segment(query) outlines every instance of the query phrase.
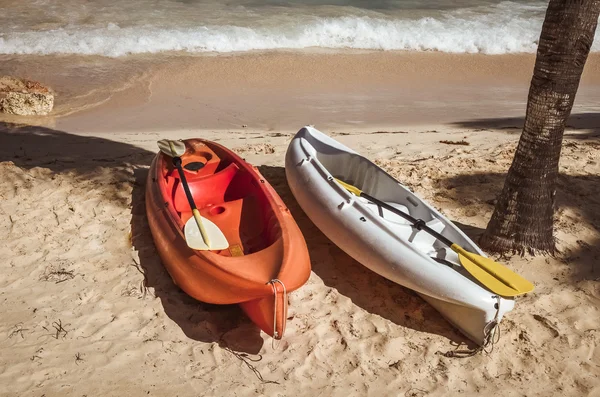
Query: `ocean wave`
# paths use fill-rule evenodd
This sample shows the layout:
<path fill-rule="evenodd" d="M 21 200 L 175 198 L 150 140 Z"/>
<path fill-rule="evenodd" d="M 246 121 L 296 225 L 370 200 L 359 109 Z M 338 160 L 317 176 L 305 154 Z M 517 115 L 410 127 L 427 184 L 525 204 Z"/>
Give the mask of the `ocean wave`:
<path fill-rule="evenodd" d="M 0 35 L 0 54 L 93 54 L 114 57 L 132 54 L 172 51 L 199 52 L 234 52 L 258 50 L 321 48 L 346 49 L 437 51 L 452 53 L 474 53 L 495 54 L 535 52 L 544 15 L 528 15 L 521 9 L 521 16 L 511 12 L 484 13 L 455 12 L 443 17 L 425 17 L 418 19 L 384 19 L 365 17 L 313 18 L 308 21 L 283 24 L 275 27 L 209 26 L 181 29 L 161 29 L 148 26 L 120 27 L 112 23 L 102 28 L 63 28 L 54 30 L 11 33 Z M 600 51 L 600 44 L 597 38 L 592 51 Z"/>

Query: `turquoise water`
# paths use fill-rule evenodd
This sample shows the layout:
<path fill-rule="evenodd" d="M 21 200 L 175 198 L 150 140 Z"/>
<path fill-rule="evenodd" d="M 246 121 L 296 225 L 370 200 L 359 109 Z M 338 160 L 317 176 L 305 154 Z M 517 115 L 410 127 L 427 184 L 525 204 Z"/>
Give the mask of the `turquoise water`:
<path fill-rule="evenodd" d="M 481 53 L 496 54 L 535 51 L 547 3 L 539 1 L 437 0 L 420 1 L 384 0 L 367 1 L 313 0 L 240 0 L 222 1 L 180 0 L 37 0 L 31 1 L 3 0 L 0 16 L 0 54 L 96 54 L 108 56 L 121 56 L 133 53 L 150 53 L 170 51 L 203 52 L 224 52 L 279 49 L 302 49 L 311 48 L 436 51 L 459 53 Z M 596 42 L 594 50 L 600 49 L 600 43 Z"/>

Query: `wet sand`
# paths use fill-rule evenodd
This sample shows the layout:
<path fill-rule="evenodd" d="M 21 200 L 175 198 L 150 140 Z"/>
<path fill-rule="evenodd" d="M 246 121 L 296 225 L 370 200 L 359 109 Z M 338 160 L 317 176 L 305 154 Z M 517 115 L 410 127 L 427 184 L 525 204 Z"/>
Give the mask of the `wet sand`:
<path fill-rule="evenodd" d="M 79 132 L 150 131 L 201 128 L 225 130 L 244 126 L 276 131 L 283 129 L 293 130 L 302 125 L 311 124 L 326 128 L 368 129 L 372 127 L 391 128 L 399 124 L 443 124 L 501 117 L 523 117 L 535 57 L 530 54 L 504 55 L 478 55 L 400 52 L 357 52 L 337 53 L 309 51 L 301 53 L 283 52 L 204 56 L 175 55 L 133 56 L 122 58 L 83 57 L 79 56 L 23 57 L 5 60 L 0 71 L 39 80 L 57 89 L 55 117 L 36 121 L 66 130 Z M 573 113 L 583 113 L 597 110 L 600 103 L 600 55 L 592 54 L 587 64 Z"/>

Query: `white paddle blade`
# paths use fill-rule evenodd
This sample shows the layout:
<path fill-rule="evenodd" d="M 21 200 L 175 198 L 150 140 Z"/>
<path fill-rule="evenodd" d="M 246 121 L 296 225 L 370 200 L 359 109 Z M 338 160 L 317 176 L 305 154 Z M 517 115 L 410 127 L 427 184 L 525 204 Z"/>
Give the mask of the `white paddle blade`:
<path fill-rule="evenodd" d="M 196 250 L 219 250 L 228 249 L 229 244 L 226 238 L 220 229 L 211 221 L 206 218 L 202 217 L 202 223 L 210 241 L 210 247 L 206 245 L 194 216 L 192 216 L 186 223 L 184 229 L 185 238 L 189 247 Z"/>
<path fill-rule="evenodd" d="M 185 144 L 181 141 L 163 139 L 158 141 L 157 144 L 161 152 L 162 152 L 171 157 L 179 157 L 183 155 L 186 151 Z"/>

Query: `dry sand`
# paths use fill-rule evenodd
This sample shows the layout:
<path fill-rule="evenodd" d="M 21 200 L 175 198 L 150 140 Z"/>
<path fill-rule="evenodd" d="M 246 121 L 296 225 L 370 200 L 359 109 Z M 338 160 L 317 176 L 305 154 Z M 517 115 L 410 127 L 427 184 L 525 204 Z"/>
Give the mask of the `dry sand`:
<path fill-rule="evenodd" d="M 118 94 L 103 105 L 66 117 L 26 120 L 29 125 L 0 121 L 0 227 L 3 239 L 0 249 L 0 396 L 227 396 L 422 396 L 461 395 L 546 396 L 551 395 L 600 396 L 600 244 L 600 121 L 597 102 L 580 100 L 566 132 L 557 197 L 556 235 L 561 253 L 555 257 L 510 257 L 501 260 L 536 284 L 536 291 L 518 300 L 514 311 L 507 314 L 501 325 L 501 338 L 490 352 L 463 359 L 447 358 L 443 354 L 469 342 L 414 293 L 382 278 L 351 259 L 320 233 L 298 206 L 285 183 L 283 160 L 288 141 L 299 127 L 223 126 L 219 129 L 180 127 L 175 116 L 172 128 L 111 130 L 128 109 L 147 109 L 180 95 L 155 94 L 137 102 L 135 93 L 119 106 Z M 275 349 L 236 306 L 211 306 L 192 300 L 174 286 L 157 257 L 144 213 L 144 183 L 157 138 L 170 138 L 205 137 L 233 148 L 260 169 L 291 209 L 307 241 L 314 270 L 308 283 L 290 295 L 289 319 L 284 341 Z M 375 161 L 429 202 L 476 239 L 487 224 L 518 140 L 522 118 L 487 106 L 487 120 L 456 113 L 453 122 L 425 118 L 419 123 L 400 123 L 391 109 L 386 113 L 394 128 L 382 129 L 367 122 L 354 127 L 346 121 L 336 128 L 316 126 Z M 267 115 L 283 111 L 284 103 L 268 108 L 250 103 L 238 109 L 250 118 L 253 107 Z M 350 110 L 338 114 L 329 108 L 329 119 L 349 117 Z M 87 129 L 94 118 L 104 128 Z M 158 79 L 153 87 L 168 87 L 165 79 Z M 222 116 L 221 123 L 245 123 Z M 465 140 L 469 146 L 440 143 Z M 142 124 L 147 113 L 136 113 Z M 175 78 L 185 80 L 185 70 Z M 354 107 L 365 102 L 355 98 Z"/>

